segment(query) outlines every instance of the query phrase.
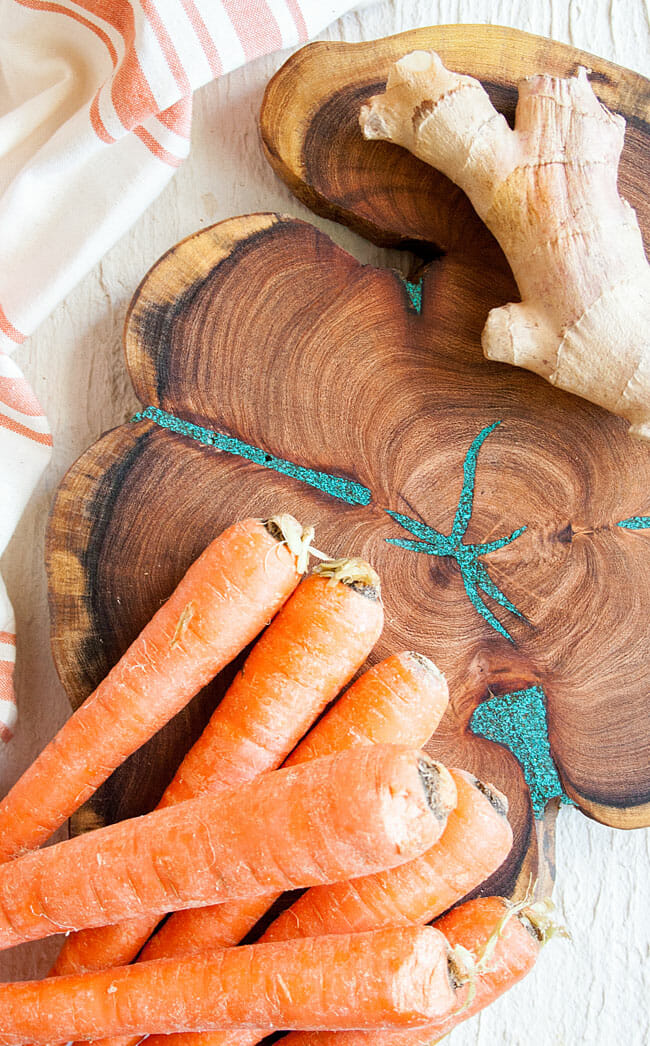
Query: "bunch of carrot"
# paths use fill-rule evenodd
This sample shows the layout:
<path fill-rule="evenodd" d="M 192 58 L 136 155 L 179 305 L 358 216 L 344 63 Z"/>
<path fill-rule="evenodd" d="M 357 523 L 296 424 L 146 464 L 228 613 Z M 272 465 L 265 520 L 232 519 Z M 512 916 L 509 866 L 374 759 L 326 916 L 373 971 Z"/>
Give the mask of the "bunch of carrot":
<path fill-rule="evenodd" d="M 286 516 L 239 522 L 215 539 L 96 691 L 82 705 L 0 804 L 0 948 L 63 931 L 69 934 L 48 980 L 0 986 L 0 1046 L 108 1038 L 112 1046 L 132 1046 L 145 1035 L 166 1038 L 149 1046 L 252 1046 L 274 1029 L 303 1029 L 288 1036 L 294 1046 L 322 1043 L 428 1044 L 502 992 L 530 969 L 551 925 L 547 913 L 531 905 L 521 911 L 494 897 L 467 903 L 426 927 L 496 871 L 513 845 L 504 796 L 461 770 L 449 770 L 420 751 L 447 709 L 447 683 L 430 660 L 412 652 L 397 653 L 364 673 L 329 707 L 365 661 L 383 629 L 379 577 L 365 561 L 350 559 L 322 563 L 303 579 L 313 532 Z M 265 627 L 199 740 L 188 753 L 154 812 L 42 850 L 36 849 L 121 764 Z M 252 945 L 239 945 L 285 890 L 309 887 Z"/>

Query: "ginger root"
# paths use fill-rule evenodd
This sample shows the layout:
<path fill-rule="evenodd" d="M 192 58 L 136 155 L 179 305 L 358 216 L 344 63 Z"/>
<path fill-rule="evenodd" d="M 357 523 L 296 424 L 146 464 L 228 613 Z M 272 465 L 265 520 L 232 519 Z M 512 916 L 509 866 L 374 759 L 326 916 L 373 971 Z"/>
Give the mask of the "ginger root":
<path fill-rule="evenodd" d="M 360 121 L 365 138 L 390 140 L 436 168 L 462 188 L 503 249 L 515 277 L 523 301 L 491 310 L 481 337 L 486 358 L 525 367 L 559 387 L 583 397 L 629 420 L 633 436 L 650 440 L 650 272 L 635 212 L 616 190 L 617 171 L 626 122 L 599 103 L 583 69 L 570 80 L 540 74 L 521 81 L 514 132 L 493 106 L 478 80 L 449 71 L 434 52 L 415 51 L 399 60 L 390 72 L 385 93 L 372 98 L 361 110 Z"/>

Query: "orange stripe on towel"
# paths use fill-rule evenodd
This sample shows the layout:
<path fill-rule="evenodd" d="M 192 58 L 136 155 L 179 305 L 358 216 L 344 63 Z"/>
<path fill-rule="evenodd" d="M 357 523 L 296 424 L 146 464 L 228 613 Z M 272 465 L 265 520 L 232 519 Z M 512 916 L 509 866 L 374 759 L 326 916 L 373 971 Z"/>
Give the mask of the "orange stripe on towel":
<path fill-rule="evenodd" d="M 240 0 L 222 0 L 223 6 L 238 36 L 247 61 L 264 54 L 278 50 L 284 46 L 278 24 L 271 10 L 265 0 L 257 0 L 253 18 L 248 7 L 245 12 Z"/>
<path fill-rule="evenodd" d="M 51 434 L 38 432 L 0 413 L 0 428 L 4 428 L 17 434 L 25 437 L 45 446 L 52 446 L 52 438 Z"/>
<path fill-rule="evenodd" d="M 183 162 L 183 158 L 180 158 L 171 153 L 159 144 L 155 138 L 148 131 L 142 127 L 137 127 L 133 132 L 154 155 L 163 162 L 173 167 L 179 167 Z"/>
<path fill-rule="evenodd" d="M 214 41 L 200 13 L 193 0 L 181 0 L 182 5 L 200 43 L 214 77 L 221 75 L 222 67 L 220 56 Z"/>
<path fill-rule="evenodd" d="M 0 699 L 13 702 L 14 698 L 13 681 L 14 663 L 0 660 Z"/>
<path fill-rule="evenodd" d="M 43 412 L 26 379 L 4 377 L 0 374 L 0 402 L 25 415 L 36 417 L 43 417 Z"/>
<path fill-rule="evenodd" d="M 17 344 L 21 344 L 25 340 L 26 336 L 19 331 L 9 321 L 1 305 L 0 306 L 0 329 L 13 341 Z"/>

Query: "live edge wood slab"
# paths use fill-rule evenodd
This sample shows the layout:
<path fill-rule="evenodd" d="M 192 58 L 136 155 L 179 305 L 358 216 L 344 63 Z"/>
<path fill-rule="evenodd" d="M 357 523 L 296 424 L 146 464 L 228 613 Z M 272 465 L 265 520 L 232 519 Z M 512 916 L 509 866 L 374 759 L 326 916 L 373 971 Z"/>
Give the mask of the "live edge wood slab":
<path fill-rule="evenodd" d="M 387 625 L 371 660 L 408 647 L 430 655 L 449 678 L 451 707 L 429 748 L 450 764 L 465 767 L 507 793 L 515 836 L 514 852 L 486 888 L 517 897 L 535 877 L 552 877 L 554 801 L 536 833 L 529 784 L 539 804 L 551 752 L 566 793 L 589 815 L 608 824 L 629 828 L 650 822 L 648 622 L 650 618 L 650 448 L 627 437 L 626 423 L 519 370 L 484 360 L 479 335 L 489 308 L 517 298 L 509 268 L 465 199 L 450 183 L 396 148 L 362 141 L 356 122 L 360 103 L 383 86 L 390 61 L 415 47 L 434 47 L 448 66 L 480 76 L 498 107 L 511 116 L 519 77 L 542 70 L 566 75 L 582 64 L 593 70 L 598 96 L 629 121 L 619 184 L 649 234 L 650 216 L 642 185 L 650 158 L 648 81 L 598 59 L 517 31 L 451 25 L 363 44 L 315 43 L 294 55 L 268 86 L 261 118 L 264 147 L 276 170 L 314 211 L 347 223 L 376 242 L 411 248 L 426 265 L 407 281 L 395 271 L 361 265 L 310 224 L 270 213 L 235 218 L 191 236 L 164 255 L 144 279 L 132 301 L 125 328 L 126 362 L 143 409 L 139 419 L 107 433 L 72 466 L 57 492 L 48 533 L 47 555 L 54 658 L 75 708 L 112 666 L 210 539 L 236 518 L 287 511 L 316 526 L 317 546 L 335 556 L 351 553 L 369 558 L 382 577 Z M 151 809 L 237 667 L 231 666 L 164 730 L 120 769 L 73 821 L 74 832 Z M 524 690 L 530 696 L 500 704 L 500 696 Z"/>

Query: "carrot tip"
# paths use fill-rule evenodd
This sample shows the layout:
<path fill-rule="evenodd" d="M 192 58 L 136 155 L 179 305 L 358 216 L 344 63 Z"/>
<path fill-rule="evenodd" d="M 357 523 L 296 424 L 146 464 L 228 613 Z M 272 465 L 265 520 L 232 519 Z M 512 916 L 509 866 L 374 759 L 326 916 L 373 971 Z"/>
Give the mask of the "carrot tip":
<path fill-rule="evenodd" d="M 447 768 L 440 763 L 428 758 L 421 757 L 418 761 L 418 769 L 429 808 L 439 820 L 444 821 L 455 807 L 457 800 L 457 793 L 455 783 Z"/>
<path fill-rule="evenodd" d="M 425 672 L 434 676 L 438 682 L 446 685 L 447 681 L 445 676 L 435 663 L 431 659 L 419 652 L 411 650 L 404 652 L 415 664 Z"/>
<path fill-rule="evenodd" d="M 361 559 L 355 558 L 343 558 L 320 563 L 315 567 L 313 572 L 318 575 L 330 579 L 331 583 L 341 582 L 358 591 L 369 598 L 379 599 L 381 588 L 379 576 L 369 563 Z"/>
<path fill-rule="evenodd" d="M 555 908 L 554 904 L 550 898 L 546 898 L 522 908 L 518 914 L 524 924 L 529 924 L 532 931 L 542 946 L 555 936 L 571 940 L 571 935 L 567 928 L 559 922 L 554 914 Z"/>
<path fill-rule="evenodd" d="M 503 817 L 507 817 L 508 811 L 508 798 L 492 784 L 488 784 L 476 778 L 473 781 L 475 787 L 485 796 L 497 813 Z"/>
<path fill-rule="evenodd" d="M 283 513 L 272 517 L 262 522 L 269 532 L 281 542 L 286 544 L 289 550 L 296 558 L 296 565 L 299 573 L 305 573 L 308 563 L 311 543 L 314 537 L 314 526 L 303 527 L 291 514 Z"/>

